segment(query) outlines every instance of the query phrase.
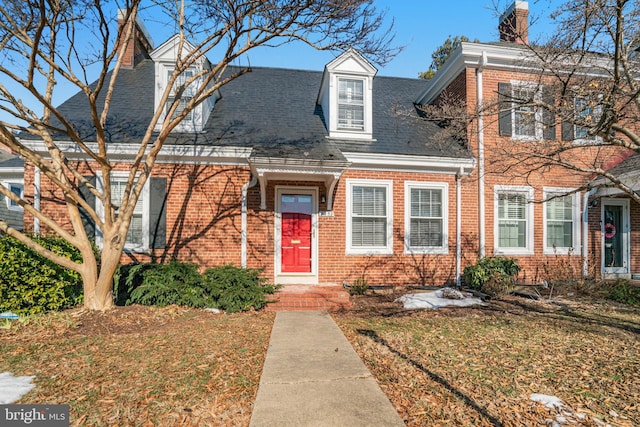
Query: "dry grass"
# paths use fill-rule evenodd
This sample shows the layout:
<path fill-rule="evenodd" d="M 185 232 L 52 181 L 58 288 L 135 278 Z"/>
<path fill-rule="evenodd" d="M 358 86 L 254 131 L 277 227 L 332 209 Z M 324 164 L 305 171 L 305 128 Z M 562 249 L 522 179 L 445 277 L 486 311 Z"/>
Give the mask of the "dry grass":
<path fill-rule="evenodd" d="M 248 425 L 258 385 L 274 315 L 266 312 L 220 315 L 178 307 L 156 308 L 133 306 L 119 308 L 107 313 L 92 313 L 74 311 L 32 319 L 26 324 L 15 323 L 9 328 L 0 329 L 0 372 L 9 371 L 16 375 L 35 375 L 36 388 L 24 396 L 18 403 L 71 404 L 71 425 L 126 426 L 158 425 L 167 426 Z"/>
<path fill-rule="evenodd" d="M 479 308 L 449 308 L 432 311 L 406 311 L 391 303 L 392 297 L 367 296 L 359 300 L 356 311 L 335 315 L 336 320 L 400 414 L 410 426 L 528 426 L 549 425 L 559 415 L 565 416 L 569 425 L 602 425 L 599 420 L 614 426 L 640 426 L 640 309 L 606 304 L 564 302 L 542 303 L 510 298 Z M 558 396 L 565 402 L 567 413 L 563 414 L 528 400 L 531 392 Z"/>

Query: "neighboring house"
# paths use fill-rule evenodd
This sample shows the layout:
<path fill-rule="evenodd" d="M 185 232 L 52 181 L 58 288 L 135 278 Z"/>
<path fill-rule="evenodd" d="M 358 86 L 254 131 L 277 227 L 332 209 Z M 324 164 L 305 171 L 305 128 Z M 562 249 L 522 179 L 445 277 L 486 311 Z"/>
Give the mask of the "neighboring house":
<path fill-rule="evenodd" d="M 463 268 L 482 255 L 516 256 L 524 267 L 523 280 L 540 280 L 543 266 L 565 262 L 581 271 L 588 244 L 598 240 L 596 233 L 589 235 L 582 219 L 586 196 L 578 193 L 535 204 L 552 194 L 579 187 L 587 178 L 557 170 L 535 178 L 535 184 L 491 174 L 490 150 L 480 153 L 479 148 L 516 140 L 560 137 L 560 129 L 517 127 L 518 111 L 498 121 L 479 126 L 463 141 L 447 134 L 435 122 L 423 119 L 419 105 L 435 103 L 445 91 L 457 93 L 473 110 L 479 96 L 528 87 L 521 83 L 536 77 L 521 72 L 516 65 L 521 49 L 517 43 L 505 42 L 496 44 L 463 43 L 431 81 L 376 76 L 376 69 L 355 50 L 348 50 L 326 65 L 323 72 L 253 67 L 251 72 L 222 87 L 218 94 L 192 112 L 166 143 L 133 215 L 124 260 L 189 260 L 206 267 L 228 263 L 263 268 L 265 277 L 277 284 L 332 285 L 364 276 L 370 284 L 441 284 L 458 282 Z M 130 67 L 120 71 L 108 119 L 109 151 L 118 162 L 111 182 L 115 198 L 153 112 L 164 107 L 157 100 L 175 60 L 176 37 L 147 52 L 151 40 L 145 31 L 137 31 L 136 48 L 126 60 Z M 61 192 L 27 164 L 24 181 L 26 197 L 33 197 L 37 187 L 42 211 L 59 218 Z M 93 139 L 84 96 L 78 93 L 59 107 L 90 144 Z M 80 162 L 83 173 L 100 188 L 102 179 L 96 166 L 60 136 L 59 140 L 70 159 Z M 506 17 L 521 26 L 527 18 L 526 2 L 517 2 Z M 624 275 L 640 266 L 628 256 Z M 101 245 L 99 233 L 88 220 L 85 226 Z M 44 146 L 36 140 L 28 143 L 44 152 Z M 32 227 L 33 218 L 25 214 L 26 228 Z M 620 217 L 629 224 L 628 209 Z M 96 204 L 94 198 L 84 191 L 87 201 Z"/>
<path fill-rule="evenodd" d="M 480 256 L 500 255 L 516 257 L 523 268 L 520 279 L 529 282 L 537 282 L 549 276 L 570 275 L 577 278 L 582 273 L 605 277 L 629 277 L 633 273 L 640 273 L 640 253 L 632 248 L 640 229 L 640 222 L 631 220 L 638 212 L 638 205 L 617 191 L 614 197 L 601 198 L 604 193 L 578 191 L 594 177 L 558 167 L 549 166 L 534 169 L 529 165 L 518 164 L 517 153 L 527 153 L 526 145 L 557 141 L 569 142 L 581 147 L 580 152 L 570 154 L 585 159 L 585 165 L 599 161 L 605 170 L 629 155 L 623 150 L 605 150 L 589 147 L 594 137 L 588 135 L 585 128 L 562 122 L 549 111 L 512 102 L 518 99 L 536 99 L 548 104 L 555 103 L 550 83 L 536 67 L 535 57 L 531 62 L 530 50 L 524 46 L 528 41 L 528 2 L 516 1 L 501 17 L 499 27 L 500 41 L 495 43 L 462 43 L 430 81 L 429 85 L 418 99 L 418 104 L 438 104 L 446 93 L 464 101 L 469 112 L 475 112 L 478 105 L 497 104 L 498 108 L 490 115 L 480 117 L 469 133 L 469 147 L 479 161 L 467 188 L 475 190 L 478 209 L 467 203 L 464 208 L 470 226 L 462 231 L 474 235 Z M 573 107 L 576 115 L 589 113 L 598 114 L 583 107 L 584 100 L 576 96 Z M 629 162 L 626 166 L 631 169 L 638 164 Z M 604 230 L 608 225 L 617 231 Z M 516 146 L 523 149 L 503 149 Z"/>
<path fill-rule="evenodd" d="M 24 196 L 24 164 L 22 159 L 5 151 L 0 149 L 0 185 L 2 185 L 20 197 Z M 0 220 L 6 221 L 11 227 L 19 230 L 23 230 L 23 208 L 7 197 L 0 195 Z"/>

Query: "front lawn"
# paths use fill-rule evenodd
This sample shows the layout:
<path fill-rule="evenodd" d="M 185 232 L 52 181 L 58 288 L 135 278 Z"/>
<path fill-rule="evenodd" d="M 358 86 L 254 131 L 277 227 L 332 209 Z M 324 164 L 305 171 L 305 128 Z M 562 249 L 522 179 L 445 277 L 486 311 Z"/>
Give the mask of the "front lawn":
<path fill-rule="evenodd" d="M 493 302 L 485 307 L 408 311 L 391 302 L 392 296 L 365 296 L 356 302 L 356 310 L 335 315 L 335 319 L 400 414 L 410 426 L 498 426 L 551 425 L 551 421 L 560 421 L 560 425 L 585 425 L 640 426 L 640 309 L 606 303 L 548 302 L 531 302 L 515 297 Z M 563 411 L 547 408 L 530 400 L 532 392 L 559 397 L 565 404 Z"/>
<path fill-rule="evenodd" d="M 257 312 L 234 314 L 213 314 L 198 310 L 171 306 L 163 308 L 135 306 L 115 308 L 108 313 L 90 313 L 78 310 L 32 318 L 26 325 L 14 320 L 0 330 L 0 372 L 8 371 L 17 376 L 34 375 L 36 387 L 15 403 L 32 404 L 70 404 L 71 425 L 113 426 L 170 425 L 193 426 L 207 425 L 242 426 L 248 425 L 263 365 L 274 315 L 267 312 Z"/>

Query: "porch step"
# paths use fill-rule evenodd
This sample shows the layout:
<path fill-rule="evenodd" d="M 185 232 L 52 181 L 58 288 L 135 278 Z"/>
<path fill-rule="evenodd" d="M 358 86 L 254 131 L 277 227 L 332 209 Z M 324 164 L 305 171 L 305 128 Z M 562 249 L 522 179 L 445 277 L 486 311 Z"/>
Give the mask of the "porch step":
<path fill-rule="evenodd" d="M 269 303 L 265 309 L 269 311 L 300 311 L 311 310 L 334 311 L 351 308 L 351 304 L 349 292 L 342 287 L 338 286 L 287 285 L 276 292 L 273 297 L 274 302 Z"/>

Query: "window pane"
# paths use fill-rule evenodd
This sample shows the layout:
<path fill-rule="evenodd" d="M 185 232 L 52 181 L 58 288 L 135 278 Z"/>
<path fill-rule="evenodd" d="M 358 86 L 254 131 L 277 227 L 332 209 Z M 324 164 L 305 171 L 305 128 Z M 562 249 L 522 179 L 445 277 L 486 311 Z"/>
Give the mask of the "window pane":
<path fill-rule="evenodd" d="M 418 247 L 443 246 L 443 233 L 442 190 L 436 189 L 430 189 L 412 188 L 410 191 L 410 228 L 409 245 L 412 247 Z"/>
<path fill-rule="evenodd" d="M 573 211 L 572 196 L 564 196 L 550 200 L 546 203 L 547 231 L 547 239 L 546 243 L 547 247 L 566 248 L 573 247 Z"/>
<path fill-rule="evenodd" d="M 352 186 L 352 246 L 380 246 L 385 247 L 387 243 L 387 228 L 386 195 L 386 188 L 382 187 L 374 187 Z"/>
<path fill-rule="evenodd" d="M 339 79 L 338 84 L 338 128 L 364 130 L 364 94 L 363 90 L 364 80 L 343 79 Z"/>
<path fill-rule="evenodd" d="M 513 91 L 514 103 L 514 135 L 519 136 L 527 136 L 536 137 L 536 111 L 534 106 L 530 105 L 521 105 L 524 103 L 531 103 L 534 97 L 535 93 L 532 89 L 523 87 L 514 87 Z"/>
<path fill-rule="evenodd" d="M 10 183 L 9 186 L 10 191 L 14 194 L 20 198 L 24 197 L 23 196 L 23 188 L 24 188 L 22 184 L 18 184 Z M 19 207 L 20 205 L 9 198 L 9 205 L 12 207 Z"/>
<path fill-rule="evenodd" d="M 143 234 L 143 203 L 142 196 L 140 196 L 134 209 L 134 213 L 131 220 L 130 225 L 126 239 L 126 244 L 137 245 L 141 245 L 144 243 Z M 112 202 L 117 208 L 116 213 L 118 212 L 122 201 L 126 185 L 126 180 L 111 179 L 112 194 Z"/>
<path fill-rule="evenodd" d="M 526 248 L 527 244 L 526 240 L 527 224 L 527 203 L 525 194 L 499 194 L 498 213 L 498 246 L 504 248 Z"/>

